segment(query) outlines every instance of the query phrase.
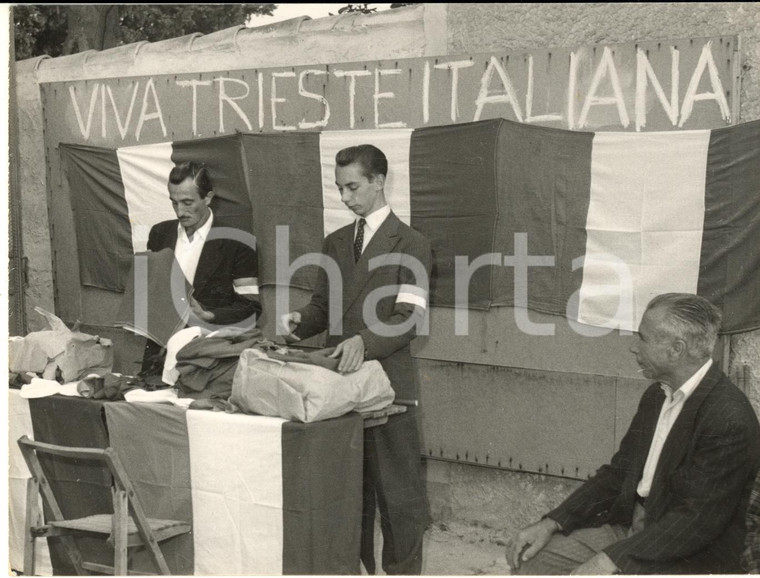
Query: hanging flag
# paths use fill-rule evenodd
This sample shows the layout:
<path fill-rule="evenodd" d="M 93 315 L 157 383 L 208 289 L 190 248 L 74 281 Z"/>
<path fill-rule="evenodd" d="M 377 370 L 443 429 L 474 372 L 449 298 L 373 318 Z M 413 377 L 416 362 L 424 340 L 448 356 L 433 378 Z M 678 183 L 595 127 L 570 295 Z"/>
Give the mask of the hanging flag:
<path fill-rule="evenodd" d="M 586 242 L 578 320 L 591 325 L 636 330 L 648 302 L 658 294 L 666 292 L 696 292 L 699 273 L 700 253 L 705 210 L 705 179 L 710 130 L 675 133 L 650 133 L 634 135 L 634 139 L 622 137 L 621 133 L 596 133 L 592 150 L 589 207 L 586 222 Z"/>
<path fill-rule="evenodd" d="M 119 148 L 115 150 L 76 145 L 61 144 L 61 150 L 68 178 L 79 254 L 81 284 L 116 291 L 123 291 L 133 261 L 132 254 L 147 250 L 148 235 L 152 226 L 163 221 L 176 219 L 167 190 L 169 173 L 176 164 L 191 160 L 202 163 L 209 169 L 214 190 L 214 197 L 211 206 L 216 216 L 225 218 L 225 222 L 247 232 L 252 232 L 251 207 L 242 160 L 240 141 L 237 135 L 173 143 L 160 143 Z"/>
<path fill-rule="evenodd" d="M 430 240 L 434 257 L 430 294 L 431 305 L 455 305 L 455 269 L 457 256 L 465 257 L 468 264 L 493 251 L 496 222 L 500 214 L 497 186 L 498 160 L 496 154 L 501 120 L 420 129 L 413 132 L 411 141 L 410 164 L 412 226 Z M 492 279 L 499 270 L 491 265 L 475 269 L 467 286 L 468 294 L 460 305 L 485 309 L 494 301 Z"/>
<path fill-rule="evenodd" d="M 324 238 L 322 193 L 320 175 L 319 133 L 273 134 L 241 134 L 243 152 L 246 162 L 250 201 L 253 208 L 253 227 L 257 237 L 259 266 L 259 286 L 275 285 L 276 258 L 292 262 L 302 255 L 320 250 Z M 290 279 L 290 286 L 311 290 L 314 273 L 314 266 L 297 269 Z M 284 227 L 288 237 L 287 247 L 276 239 L 278 226 Z M 278 252 L 270 249 L 274 247 L 279 247 Z"/>
<path fill-rule="evenodd" d="M 129 211 L 121 178 L 117 156 L 114 150 L 85 146 L 61 144 L 60 149 L 68 180 L 76 235 L 81 284 L 114 291 L 123 291 L 132 262 L 133 246 Z"/>
<path fill-rule="evenodd" d="M 420 129 L 273 134 L 246 134 L 109 151 L 63 144 L 77 232 L 82 284 L 122 291 L 131 253 L 138 250 L 153 222 L 167 217 L 166 194 L 161 175 L 180 159 L 206 160 L 212 171 L 219 213 L 236 218 L 240 228 L 253 230 L 258 242 L 260 286 L 276 285 L 278 259 L 285 268 L 307 253 L 319 253 L 325 236 L 355 218 L 341 202 L 334 180 L 334 153 L 347 146 L 372 142 L 388 156 L 387 200 L 396 214 L 430 240 L 434 259 L 430 304 L 486 309 L 494 305 L 507 305 L 566 316 L 589 325 L 634 331 L 650 298 L 674 290 L 706 296 L 724 310 L 724 332 L 760 328 L 760 120 L 724 129 L 657 133 L 584 133 L 496 120 Z M 288 284 L 309 290 L 314 274 L 314 265 L 295 270 Z M 278 227 L 287 232 L 287 252 L 278 243 Z"/>

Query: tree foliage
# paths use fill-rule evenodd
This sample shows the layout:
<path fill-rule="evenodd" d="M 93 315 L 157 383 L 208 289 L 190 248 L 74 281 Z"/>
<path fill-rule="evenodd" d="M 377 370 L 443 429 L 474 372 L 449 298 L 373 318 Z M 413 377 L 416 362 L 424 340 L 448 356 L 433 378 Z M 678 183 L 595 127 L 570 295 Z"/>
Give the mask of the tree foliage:
<path fill-rule="evenodd" d="M 378 8 L 370 8 L 368 4 L 365 3 L 361 4 L 348 4 L 342 7 L 338 10 L 338 14 L 351 13 L 357 13 L 368 14 L 376 12 Z"/>
<path fill-rule="evenodd" d="M 145 40 L 153 42 L 197 32 L 205 34 L 245 23 L 252 14 L 273 14 L 276 4 L 170 5 L 94 5 L 16 5 L 13 9 L 16 59 L 20 60 L 46 54 L 54 57 L 90 49 L 98 50 Z"/>
<path fill-rule="evenodd" d="M 217 5 L 205 4 L 148 6 L 147 5 L 121 5 L 122 38 L 125 44 L 143 40 L 152 42 L 196 32 L 207 34 L 233 26 L 244 24 L 251 15 L 263 14 L 271 15 L 276 7 L 276 4 L 235 4 Z"/>
<path fill-rule="evenodd" d="M 359 4 L 347 4 L 338 10 L 338 14 L 353 13 L 369 14 L 377 12 L 377 7 L 370 7 L 370 4 L 364 3 Z M 420 4 L 418 3 L 393 3 L 389 5 L 391 9 Z M 330 13 L 331 16 L 335 14 Z"/>
<path fill-rule="evenodd" d="M 15 58 L 20 60 L 44 54 L 55 56 L 60 55 L 67 35 L 67 13 L 65 6 L 50 6 L 18 5 L 13 7 L 13 11 L 15 38 Z"/>

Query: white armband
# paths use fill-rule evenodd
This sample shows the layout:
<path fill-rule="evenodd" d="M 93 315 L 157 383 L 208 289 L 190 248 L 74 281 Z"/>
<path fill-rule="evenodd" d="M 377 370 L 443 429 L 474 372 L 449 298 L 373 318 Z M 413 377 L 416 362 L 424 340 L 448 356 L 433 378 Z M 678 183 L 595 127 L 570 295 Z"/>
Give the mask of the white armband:
<path fill-rule="evenodd" d="M 255 276 L 250 278 L 241 278 L 233 280 L 234 291 L 239 295 L 259 295 L 258 279 Z"/>
<path fill-rule="evenodd" d="M 428 292 L 418 286 L 405 284 L 400 287 L 396 300 L 396 303 L 405 303 L 417 306 L 423 309 L 423 310 L 427 308 L 427 302 Z"/>

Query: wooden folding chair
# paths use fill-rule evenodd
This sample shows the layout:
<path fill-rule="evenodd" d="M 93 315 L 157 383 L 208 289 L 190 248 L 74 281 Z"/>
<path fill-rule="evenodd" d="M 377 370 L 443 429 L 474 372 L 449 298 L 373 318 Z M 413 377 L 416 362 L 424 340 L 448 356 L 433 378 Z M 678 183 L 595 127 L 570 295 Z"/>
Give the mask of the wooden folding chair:
<path fill-rule="evenodd" d="M 85 575 L 89 571 L 119 575 L 128 575 L 128 548 L 135 546 L 145 546 L 159 573 L 169 575 L 170 571 L 158 543 L 191 530 L 191 524 L 182 521 L 147 518 L 123 466 L 112 448 L 99 449 L 68 447 L 33 441 L 26 434 L 17 441 L 32 476 L 27 494 L 24 560 L 24 574 L 30 576 L 34 574 L 34 546 L 36 537 L 60 536 L 64 548 L 78 575 Z M 36 453 L 104 463 L 108 468 L 114 479 L 113 496 L 114 514 L 98 514 L 76 519 L 65 519 Z M 75 540 L 75 535 L 100 535 L 108 538 L 114 549 L 114 566 L 84 562 Z M 39 510 L 38 492 L 51 513 L 46 523 L 42 522 L 42 514 Z"/>

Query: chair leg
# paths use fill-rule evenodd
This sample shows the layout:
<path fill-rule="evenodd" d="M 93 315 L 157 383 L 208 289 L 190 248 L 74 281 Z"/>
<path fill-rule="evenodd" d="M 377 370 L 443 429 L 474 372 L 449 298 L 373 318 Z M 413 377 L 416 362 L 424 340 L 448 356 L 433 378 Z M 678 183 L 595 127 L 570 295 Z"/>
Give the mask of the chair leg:
<path fill-rule="evenodd" d="M 33 576 L 35 572 L 35 546 L 36 538 L 32 532 L 32 528 L 38 525 L 40 520 L 40 515 L 38 502 L 39 498 L 39 484 L 35 478 L 31 478 L 27 479 L 26 496 L 25 520 L 24 537 L 24 554 L 23 571 L 25 576 Z"/>
<path fill-rule="evenodd" d="M 114 512 L 112 534 L 114 542 L 114 575 L 124 576 L 128 575 L 128 548 L 127 544 L 128 538 L 128 510 L 127 493 L 123 490 L 115 490 L 113 496 Z"/>

